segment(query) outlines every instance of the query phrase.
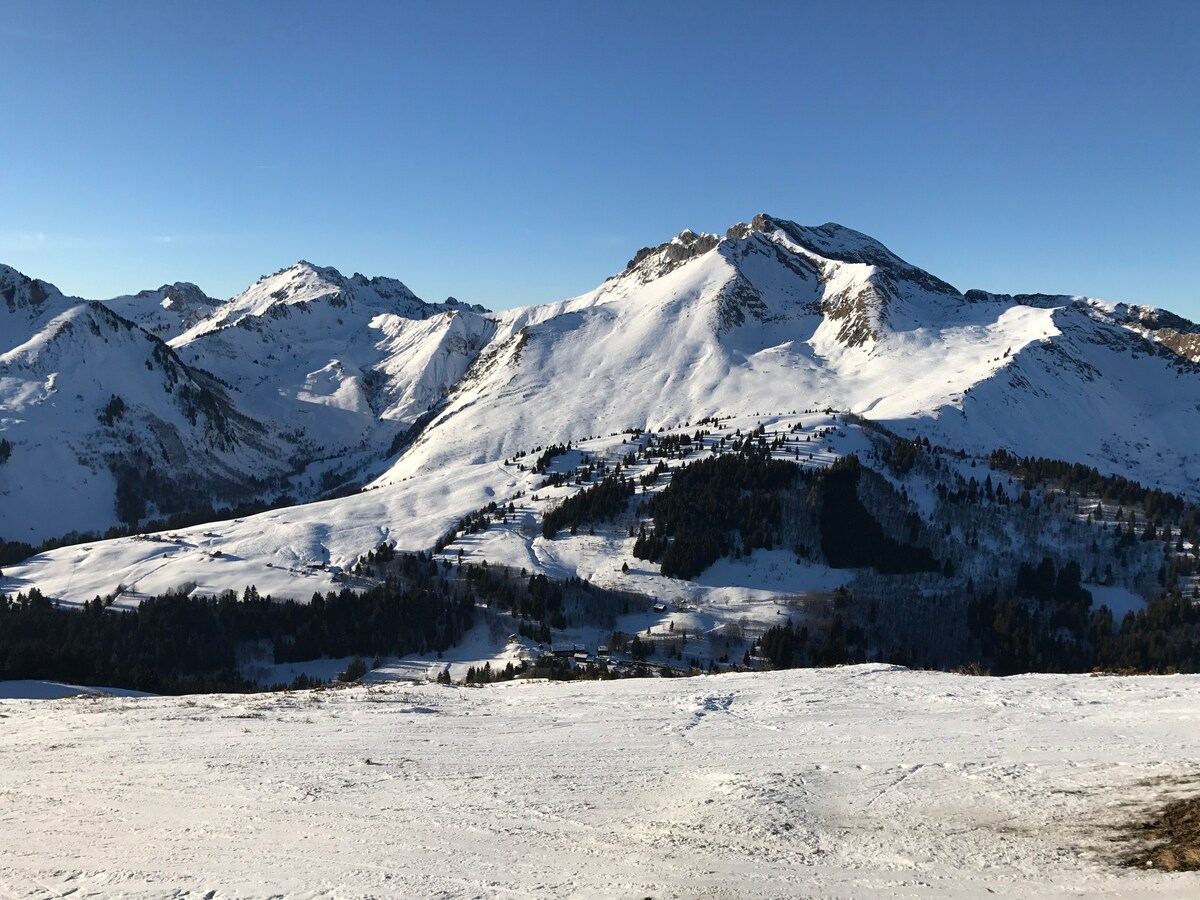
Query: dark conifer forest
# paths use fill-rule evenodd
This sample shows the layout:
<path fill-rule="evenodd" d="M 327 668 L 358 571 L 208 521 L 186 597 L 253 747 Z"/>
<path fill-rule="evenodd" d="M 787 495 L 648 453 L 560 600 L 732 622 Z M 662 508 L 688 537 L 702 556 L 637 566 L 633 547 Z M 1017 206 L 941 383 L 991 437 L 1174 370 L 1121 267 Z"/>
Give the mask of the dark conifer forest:
<path fill-rule="evenodd" d="M 177 593 L 144 599 L 135 610 L 116 609 L 113 596 L 62 608 L 36 590 L 0 599 L 0 678 L 47 679 L 166 693 L 254 689 L 252 657 L 259 666 L 357 656 L 345 678 L 365 672 L 365 659 L 446 651 L 484 614 L 491 625 L 548 646 L 571 627 L 613 628 L 611 644 L 643 675 L 650 667 L 665 674 L 719 667 L 780 668 L 874 661 L 977 672 L 1200 671 L 1200 553 L 1200 512 L 1181 497 L 1077 464 L 1017 457 L 1002 450 L 980 460 L 871 427 L 871 449 L 821 466 L 804 464 L 798 437 L 761 429 L 710 440 L 707 433 L 650 435 L 635 431 L 618 459 L 591 458 L 564 445 L 536 449 L 535 468 L 546 486 L 580 486 L 541 514 L 541 539 L 556 541 L 583 528 L 632 538 L 632 554 L 672 578 L 694 581 L 720 560 L 744 560 L 761 549 L 848 574 L 842 587 L 779 600 L 779 623 L 750 632 L 736 626 L 705 636 L 708 656 L 689 655 L 686 635 L 620 634 L 618 616 L 647 611 L 657 602 L 640 594 L 464 559 L 450 548 L 457 539 L 519 522 L 521 494 L 466 515 L 434 548 L 435 555 L 399 553 L 388 543 L 371 550 L 341 576 L 343 587 L 301 602 L 264 597 L 253 587 L 212 597 Z M 578 677 L 561 659 L 556 664 L 472 672 L 472 682 L 542 674 Z M 1114 585 L 1128 596 L 1151 597 L 1145 607 L 1119 616 L 1092 595 Z M 26 554 L 33 548 L 17 543 L 0 546 L 0 562 Z M 908 495 L 906 484 L 925 492 L 923 507 Z M 589 662 L 593 674 L 618 672 Z M 713 455 L 691 460 L 703 448 Z"/>
<path fill-rule="evenodd" d="M 167 594 L 142 601 L 135 610 L 114 610 L 100 598 L 85 603 L 82 610 L 58 606 L 34 590 L 11 599 L 0 597 L 0 679 L 34 678 L 119 687 L 161 693 L 250 690 L 256 687 L 239 673 L 238 655 L 250 645 L 265 644 L 274 663 L 360 655 L 366 657 L 444 650 L 455 644 L 474 621 L 475 597 L 455 581 L 445 578 L 435 564 L 419 556 L 396 557 L 393 576 L 377 586 L 358 593 L 349 589 L 314 595 L 309 602 L 276 601 L 248 587 L 241 596 L 231 590 L 216 597 Z"/>

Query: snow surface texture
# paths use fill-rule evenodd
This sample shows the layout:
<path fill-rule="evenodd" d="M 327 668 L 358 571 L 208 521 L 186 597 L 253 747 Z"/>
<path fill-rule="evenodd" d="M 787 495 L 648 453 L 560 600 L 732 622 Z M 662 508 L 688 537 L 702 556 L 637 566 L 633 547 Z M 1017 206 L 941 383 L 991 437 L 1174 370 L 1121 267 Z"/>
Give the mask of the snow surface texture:
<path fill-rule="evenodd" d="M 992 679 L 865 666 L 768 674 L 596 683 L 509 683 L 484 689 L 397 685 L 269 695 L 0 701 L 4 839 L 0 859 L 0 894 L 7 897 L 440 897 L 601 898 L 924 897 L 1180 897 L 1200 895 L 1200 875 L 1120 869 L 1118 831 L 1150 806 L 1200 781 L 1200 679 L 1194 676 L 1119 678 L 1040 676 Z"/>

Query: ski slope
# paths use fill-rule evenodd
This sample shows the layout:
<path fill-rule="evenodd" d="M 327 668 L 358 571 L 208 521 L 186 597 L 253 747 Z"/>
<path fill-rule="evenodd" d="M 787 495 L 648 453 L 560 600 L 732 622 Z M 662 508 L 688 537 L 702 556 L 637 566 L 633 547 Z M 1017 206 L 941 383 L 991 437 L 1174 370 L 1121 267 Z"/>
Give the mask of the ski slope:
<path fill-rule="evenodd" d="M 541 514 L 583 487 L 571 484 L 549 489 L 539 488 L 545 476 L 531 471 L 536 452 L 521 459 L 471 461 L 339 499 L 285 508 L 257 515 L 156 534 L 79 544 L 35 556 L 19 564 L 5 567 L 0 592 L 15 594 L 35 586 L 46 595 L 72 603 L 118 594 L 117 606 L 135 606 L 142 598 L 173 591 L 213 594 L 254 584 L 262 595 L 307 600 L 314 592 L 340 588 L 335 576 L 351 568 L 359 557 L 386 541 L 411 551 L 432 547 L 463 515 L 493 502 L 520 505 L 519 515 L 510 523 L 454 544 L 450 550 L 464 549 L 468 561 L 486 560 L 543 572 L 554 577 L 584 577 L 606 586 L 620 569 L 622 554 L 628 557 L 632 543 L 623 534 L 601 539 L 580 557 L 575 539 L 571 558 L 557 558 L 558 550 L 540 537 Z M 712 432 L 717 437 L 749 432 L 759 424 L 783 429 L 801 421 L 805 428 L 796 438 L 816 435 L 834 424 L 835 416 L 817 414 L 732 417 Z M 843 454 L 866 451 L 870 443 L 857 428 L 848 428 L 803 445 L 814 456 L 804 464 L 822 467 Z M 576 450 L 558 460 L 552 469 L 566 471 L 585 455 L 617 462 L 633 447 L 621 433 L 577 441 Z M 611 586 L 657 594 L 692 593 L 687 583 L 655 577 L 622 579 Z M 793 579 L 773 586 L 776 593 L 804 587 L 806 582 Z M 630 472 L 635 476 L 654 467 L 644 463 Z"/>
<path fill-rule="evenodd" d="M 513 682 L 482 689 L 398 683 L 325 691 L 259 695 L 0 701 L 4 839 L 0 857 L 0 895 L 7 897 L 209 898 L 508 897 L 518 898 L 1006 897 L 1176 898 L 1200 894 L 1200 875 L 1133 870 L 1114 864 L 1127 847 L 1119 831 L 1160 801 L 1200 784 L 1200 680 L 1195 676 L 1116 678 L 1036 676 L 996 679 L 863 666 L 766 674 L 594 683 Z"/>

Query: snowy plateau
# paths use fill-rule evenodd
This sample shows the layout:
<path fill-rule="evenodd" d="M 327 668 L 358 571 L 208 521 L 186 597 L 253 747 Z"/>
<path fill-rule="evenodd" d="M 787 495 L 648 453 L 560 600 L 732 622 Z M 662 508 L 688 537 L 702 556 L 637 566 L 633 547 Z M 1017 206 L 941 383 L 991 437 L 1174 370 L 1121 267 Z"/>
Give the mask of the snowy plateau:
<path fill-rule="evenodd" d="M 1196 897 L 1197 875 L 1117 867 L 1123 829 L 1150 803 L 1196 789 L 1200 684 L 1194 676 L 1115 678 L 1034 675 L 995 679 L 860 666 L 770 673 L 588 683 L 513 682 L 482 689 L 435 685 L 370 684 L 336 691 L 187 697 L 0 701 L 3 844 L 0 848 L 0 893 L 7 897 L 561 898 L 1004 897 Z"/>
<path fill-rule="evenodd" d="M 1195 651 L 1194 595 L 1200 592 L 1200 326 L 1164 310 L 1081 297 L 962 292 L 855 230 L 758 215 L 721 236 L 688 232 L 636 253 L 624 270 L 578 298 L 495 313 L 454 299 L 428 304 L 395 279 L 350 275 L 302 261 L 220 301 L 185 281 L 105 301 L 68 297 L 49 284 L 0 265 L 0 591 L 41 615 L 114 616 L 158 599 L 292 600 L 333 616 L 339 592 L 458 590 L 471 610 L 460 632 L 372 650 L 292 633 L 241 641 L 231 667 L 257 687 L 324 682 L 371 658 L 361 685 L 280 693 L 103 696 L 60 673 L 1 683 L 0 894 L 22 897 L 749 897 L 1200 896 L 1199 875 L 1128 867 L 1131 825 L 1200 785 L 1200 676 L 1023 674 L 1004 679 L 915 670 L 981 663 L 1002 672 L 1168 669 Z M 499 673 L 552 674 L 588 668 L 673 677 L 571 682 L 530 677 L 473 687 Z M 38 672 L 36 652 L 0 656 L 0 672 Z M 134 672 L 118 687 L 149 687 Z M 766 671 L 847 661 L 861 665 Z M 1154 606 L 1169 587 L 1177 606 Z"/>

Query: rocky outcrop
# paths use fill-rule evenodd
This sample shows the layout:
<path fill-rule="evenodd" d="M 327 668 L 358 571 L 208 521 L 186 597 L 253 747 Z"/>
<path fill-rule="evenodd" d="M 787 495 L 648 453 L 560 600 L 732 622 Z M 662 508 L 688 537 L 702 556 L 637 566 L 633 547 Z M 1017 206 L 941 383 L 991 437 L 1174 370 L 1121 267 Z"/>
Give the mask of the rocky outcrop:
<path fill-rule="evenodd" d="M 638 251 L 628 263 L 622 275 L 633 273 L 644 283 L 660 278 L 682 265 L 710 251 L 718 245 L 720 238 L 713 234 L 698 234 L 690 230 L 685 230 L 670 241 L 655 247 L 645 247 Z"/>

